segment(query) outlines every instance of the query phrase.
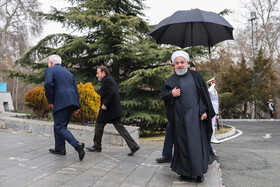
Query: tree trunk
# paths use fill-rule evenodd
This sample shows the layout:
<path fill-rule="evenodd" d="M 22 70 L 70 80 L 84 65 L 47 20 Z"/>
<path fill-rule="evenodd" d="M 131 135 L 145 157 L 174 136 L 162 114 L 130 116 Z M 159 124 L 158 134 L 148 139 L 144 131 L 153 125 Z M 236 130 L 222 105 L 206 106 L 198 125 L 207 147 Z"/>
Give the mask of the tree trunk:
<path fill-rule="evenodd" d="M 6 35 L 5 37 L 6 33 L 5 32 L 7 31 L 3 30 L 1 37 L 0 48 L 0 59 L 4 60 L 4 51 L 5 41 Z"/>
<path fill-rule="evenodd" d="M 245 103 L 244 106 L 242 117 L 244 119 L 246 119 L 246 117 L 248 105 L 249 104 Z"/>

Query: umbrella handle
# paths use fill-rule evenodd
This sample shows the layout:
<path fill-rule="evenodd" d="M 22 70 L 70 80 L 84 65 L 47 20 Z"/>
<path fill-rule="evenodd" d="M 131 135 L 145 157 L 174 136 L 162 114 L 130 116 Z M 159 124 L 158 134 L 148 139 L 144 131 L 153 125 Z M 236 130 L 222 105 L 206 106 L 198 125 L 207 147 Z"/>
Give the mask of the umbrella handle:
<path fill-rule="evenodd" d="M 191 58 L 193 61 L 193 22 L 191 22 Z"/>

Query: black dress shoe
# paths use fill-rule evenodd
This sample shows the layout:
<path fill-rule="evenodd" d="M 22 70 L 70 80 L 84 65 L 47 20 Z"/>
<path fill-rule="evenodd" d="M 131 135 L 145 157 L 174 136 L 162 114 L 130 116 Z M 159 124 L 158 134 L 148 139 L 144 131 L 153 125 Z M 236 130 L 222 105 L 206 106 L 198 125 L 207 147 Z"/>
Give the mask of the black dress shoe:
<path fill-rule="evenodd" d="M 126 154 L 129 156 L 133 156 L 135 152 L 137 152 L 140 148 L 140 146 L 138 144 L 136 147 L 132 148 L 130 153 Z"/>
<path fill-rule="evenodd" d="M 208 165 L 211 165 L 212 164 L 214 160 L 213 161 L 213 156 L 210 155 L 208 161 Z"/>
<path fill-rule="evenodd" d="M 201 183 L 203 182 L 205 178 L 203 177 L 205 176 L 197 176 L 196 182 Z"/>
<path fill-rule="evenodd" d="M 216 159 L 217 161 L 217 159 L 216 155 L 212 155 L 214 156 L 209 156 L 208 165 L 211 165 Z"/>
<path fill-rule="evenodd" d="M 98 148 L 94 146 L 90 147 L 86 147 L 86 149 L 92 152 L 101 152 L 101 148 Z"/>
<path fill-rule="evenodd" d="M 189 181 L 192 180 L 192 177 L 185 176 L 181 175 L 180 178 L 180 180 L 185 180 Z"/>
<path fill-rule="evenodd" d="M 166 157 L 162 156 L 162 157 L 156 159 L 157 162 L 160 163 L 167 163 L 171 162 L 171 157 Z"/>
<path fill-rule="evenodd" d="M 83 142 L 79 142 L 75 148 L 76 152 L 77 151 L 79 155 L 79 160 L 82 161 L 85 155 L 84 147 L 85 147 L 84 143 Z"/>
<path fill-rule="evenodd" d="M 66 155 L 66 150 L 56 150 L 51 148 L 50 150 L 49 148 L 49 152 L 53 154 L 64 155 Z"/>

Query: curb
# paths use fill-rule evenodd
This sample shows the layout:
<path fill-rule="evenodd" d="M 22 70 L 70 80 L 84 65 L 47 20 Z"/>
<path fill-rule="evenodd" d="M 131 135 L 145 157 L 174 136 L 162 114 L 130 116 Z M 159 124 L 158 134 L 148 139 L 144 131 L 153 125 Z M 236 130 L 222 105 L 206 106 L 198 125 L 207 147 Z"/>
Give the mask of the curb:
<path fill-rule="evenodd" d="M 223 125 L 226 126 L 233 128 L 232 129 L 232 130 L 226 133 L 216 136 L 217 139 L 220 140 L 227 138 L 236 134 L 236 128 L 232 126 L 228 125 Z"/>
<path fill-rule="evenodd" d="M 270 122 L 273 121 L 280 121 L 280 119 L 273 119 L 275 120 L 267 119 L 222 119 L 222 122 L 230 121 L 241 122 L 245 121 L 248 122 L 265 121 L 269 122 L 268 121 Z"/>

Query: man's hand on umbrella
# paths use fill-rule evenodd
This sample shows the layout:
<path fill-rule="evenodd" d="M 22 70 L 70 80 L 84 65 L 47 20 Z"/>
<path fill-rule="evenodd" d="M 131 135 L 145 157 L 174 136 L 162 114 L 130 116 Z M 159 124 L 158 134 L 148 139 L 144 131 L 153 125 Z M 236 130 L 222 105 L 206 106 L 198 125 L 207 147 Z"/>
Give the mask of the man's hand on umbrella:
<path fill-rule="evenodd" d="M 172 96 L 175 97 L 179 97 L 181 94 L 180 88 L 175 87 L 172 91 Z"/>

